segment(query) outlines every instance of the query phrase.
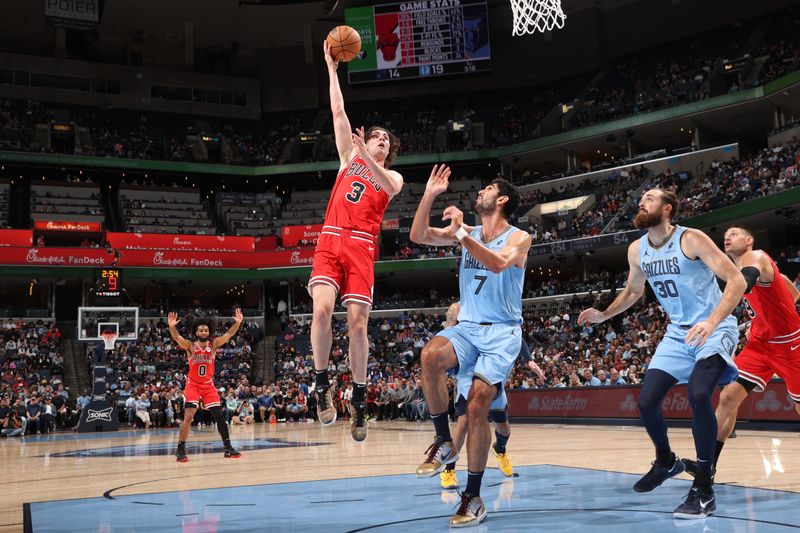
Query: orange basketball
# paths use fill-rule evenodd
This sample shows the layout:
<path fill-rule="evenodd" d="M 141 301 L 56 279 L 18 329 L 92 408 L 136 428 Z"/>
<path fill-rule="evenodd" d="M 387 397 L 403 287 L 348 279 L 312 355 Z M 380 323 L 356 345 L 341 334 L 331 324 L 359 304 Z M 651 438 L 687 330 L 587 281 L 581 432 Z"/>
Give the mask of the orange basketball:
<path fill-rule="evenodd" d="M 331 55 L 334 60 L 347 62 L 355 58 L 361 50 L 361 38 L 358 32 L 354 28 L 344 25 L 340 25 L 331 30 L 326 39 L 330 46 L 330 51 Z"/>

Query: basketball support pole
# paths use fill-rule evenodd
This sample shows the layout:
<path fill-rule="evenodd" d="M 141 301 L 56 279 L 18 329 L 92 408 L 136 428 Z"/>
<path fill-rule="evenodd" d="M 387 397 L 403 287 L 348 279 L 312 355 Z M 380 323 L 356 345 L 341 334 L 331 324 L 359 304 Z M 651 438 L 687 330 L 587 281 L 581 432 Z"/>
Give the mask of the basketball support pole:
<path fill-rule="evenodd" d="M 111 405 L 107 398 L 106 387 L 108 369 L 105 363 L 106 359 L 106 352 L 104 343 L 100 342 L 95 349 L 95 353 L 92 376 L 92 393 L 90 402 L 81 414 L 78 429 L 78 433 L 115 431 L 119 430 L 119 422 L 115 406 Z"/>

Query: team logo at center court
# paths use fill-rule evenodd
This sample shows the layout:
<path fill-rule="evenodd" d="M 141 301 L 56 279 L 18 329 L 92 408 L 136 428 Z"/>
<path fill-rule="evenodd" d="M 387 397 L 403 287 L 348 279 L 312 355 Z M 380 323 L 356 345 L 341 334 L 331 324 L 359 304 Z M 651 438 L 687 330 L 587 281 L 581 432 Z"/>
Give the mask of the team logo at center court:
<path fill-rule="evenodd" d="M 111 422 L 111 414 L 113 409 L 114 408 L 110 407 L 105 409 L 100 410 L 96 410 L 88 409 L 88 415 L 86 421 L 87 423 L 96 420 L 100 420 L 108 422 Z"/>

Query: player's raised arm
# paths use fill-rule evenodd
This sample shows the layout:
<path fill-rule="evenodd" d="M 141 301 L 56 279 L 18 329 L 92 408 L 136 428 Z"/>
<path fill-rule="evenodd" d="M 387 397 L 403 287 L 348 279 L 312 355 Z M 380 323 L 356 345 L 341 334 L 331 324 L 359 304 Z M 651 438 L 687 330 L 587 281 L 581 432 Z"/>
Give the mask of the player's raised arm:
<path fill-rule="evenodd" d="M 646 277 L 642 270 L 639 257 L 640 247 L 640 241 L 636 239 L 628 248 L 629 273 L 626 285 L 622 291 L 606 309 L 605 311 L 600 311 L 594 308 L 584 310 L 578 317 L 578 324 L 596 323 L 600 323 L 630 308 L 636 301 L 640 300 L 644 292 Z"/>
<path fill-rule="evenodd" d="M 495 251 L 490 249 L 480 242 L 469 235 L 469 231 L 463 225 L 463 212 L 454 206 L 450 206 L 445 209 L 442 219 L 451 221 L 449 229 L 474 258 L 492 272 L 496 274 L 514 266 L 525 268 L 528 252 L 532 243 L 531 235 L 523 231 L 516 232 L 508 239 L 507 243 L 502 249 Z"/>
<path fill-rule="evenodd" d="M 741 300 L 748 286 L 744 276 L 730 260 L 704 232 L 691 229 L 685 232 L 681 245 L 688 258 L 697 258 L 703 261 L 715 275 L 726 283 L 721 300 L 706 319 L 693 325 L 686 335 L 686 343 L 690 345 L 702 346 L 707 338 L 711 336 L 723 320 L 732 313 Z M 757 280 L 757 276 L 753 283 Z"/>
<path fill-rule="evenodd" d="M 360 156 L 367 164 L 372 172 L 375 180 L 390 196 L 394 196 L 401 191 L 403 184 L 403 180 L 402 176 L 399 172 L 386 168 L 385 162 L 379 163 L 372 157 L 367 149 L 364 128 L 362 127 L 356 129 L 352 135 L 353 145 Z M 383 146 L 389 146 L 391 151 L 392 138 L 388 132 L 380 129 L 374 129 L 370 138 L 376 138 L 378 143 L 383 143 Z"/>
<path fill-rule="evenodd" d="M 213 349 L 215 350 L 229 341 L 236 333 L 240 327 L 243 320 L 243 315 L 240 308 L 236 308 L 234 316 L 234 322 L 227 332 L 221 336 L 214 339 L 212 345 Z"/>
<path fill-rule="evenodd" d="M 329 87 L 331 110 L 332 111 L 335 140 L 340 161 L 340 168 L 342 168 L 349 162 L 353 155 L 353 151 L 354 147 L 352 137 L 352 129 L 344 108 L 344 102 L 337 73 L 338 63 L 330 54 L 330 46 L 326 39 L 323 46 L 324 48 L 324 55 L 327 66 L 329 77 Z"/>
<path fill-rule="evenodd" d="M 187 350 L 192 350 L 192 343 L 180 335 L 177 330 L 176 327 L 180 320 L 176 312 L 170 312 L 168 315 L 168 322 L 169 330 L 171 337 L 182 349 Z"/>
<path fill-rule="evenodd" d="M 442 228 L 433 228 L 429 226 L 430 214 L 433 203 L 438 196 L 447 190 L 449 184 L 448 179 L 451 173 L 451 169 L 443 164 L 434 166 L 430 174 L 424 193 L 414 217 L 410 233 L 410 240 L 418 244 L 437 246 L 454 246 L 459 242 L 450 227 Z"/>

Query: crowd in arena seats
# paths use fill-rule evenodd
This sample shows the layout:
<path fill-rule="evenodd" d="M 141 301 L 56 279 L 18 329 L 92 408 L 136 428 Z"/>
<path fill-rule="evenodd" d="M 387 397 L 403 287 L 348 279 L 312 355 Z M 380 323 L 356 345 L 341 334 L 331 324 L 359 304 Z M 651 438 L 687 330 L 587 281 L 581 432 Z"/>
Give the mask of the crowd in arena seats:
<path fill-rule="evenodd" d="M 171 339 L 167 324 L 162 318 L 143 320 L 140 325 L 138 341 L 129 343 L 120 342 L 108 356 L 106 363 L 110 370 L 106 386 L 112 405 L 116 405 L 121 420 L 138 427 L 171 426 L 183 419 L 183 389 L 188 368 L 185 354 Z M 218 350 L 215 366 L 215 383 L 221 390 L 221 397 L 226 397 L 226 391 L 234 391 L 237 398 L 249 397 L 252 379 L 252 352 L 254 343 L 263 337 L 263 332 L 257 324 L 246 321 L 232 339 Z M 217 319 L 214 335 L 221 335 L 230 325 L 230 320 Z M 196 418 L 198 424 L 211 423 L 211 415 L 205 410 L 201 410 Z M 94 359 L 94 347 L 90 345 L 87 349 L 87 364 L 90 372 Z M 187 331 L 182 334 L 188 339 L 194 338 Z"/>
<path fill-rule="evenodd" d="M 800 155 L 800 142 L 795 141 L 771 148 L 765 148 L 745 160 L 715 161 L 701 180 L 695 182 L 686 190 L 677 190 L 681 201 L 677 216 L 682 219 L 688 218 L 726 206 L 757 198 L 764 197 L 795 187 L 800 183 L 798 168 L 798 159 Z"/>
<path fill-rule="evenodd" d="M 81 407 L 65 388 L 63 381 L 63 357 L 60 352 L 61 333 L 53 323 L 44 320 L 28 321 L 10 319 L 0 321 L 0 401 L 0 427 L 3 436 L 19 436 L 53 432 L 59 429 L 72 427 L 79 417 Z"/>
<path fill-rule="evenodd" d="M 765 37 L 760 41 L 751 55 L 756 58 L 766 56 L 765 60 L 760 69 L 758 83 L 763 84 L 771 81 L 800 68 L 800 40 L 797 35 L 800 30 L 800 9 L 792 8 L 785 12 L 784 16 L 774 19 L 770 28 L 765 33 Z"/>

